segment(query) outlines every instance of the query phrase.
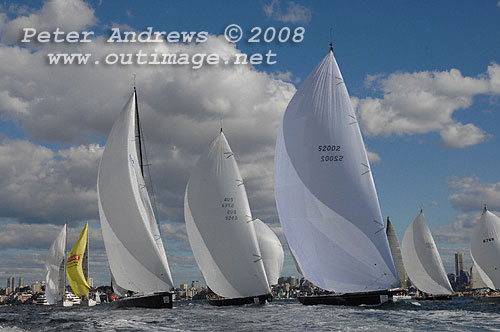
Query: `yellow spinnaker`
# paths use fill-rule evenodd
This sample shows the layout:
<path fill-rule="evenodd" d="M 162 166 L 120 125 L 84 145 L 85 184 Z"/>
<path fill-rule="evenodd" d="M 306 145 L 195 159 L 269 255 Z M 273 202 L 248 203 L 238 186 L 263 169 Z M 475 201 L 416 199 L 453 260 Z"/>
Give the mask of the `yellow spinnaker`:
<path fill-rule="evenodd" d="M 69 255 L 67 263 L 67 272 L 68 280 L 73 291 L 76 296 L 80 297 L 85 294 L 91 289 L 87 282 L 84 275 L 82 266 L 83 262 L 83 257 L 85 253 L 87 243 L 88 235 L 88 223 L 81 233 L 78 239 L 72 249 Z"/>

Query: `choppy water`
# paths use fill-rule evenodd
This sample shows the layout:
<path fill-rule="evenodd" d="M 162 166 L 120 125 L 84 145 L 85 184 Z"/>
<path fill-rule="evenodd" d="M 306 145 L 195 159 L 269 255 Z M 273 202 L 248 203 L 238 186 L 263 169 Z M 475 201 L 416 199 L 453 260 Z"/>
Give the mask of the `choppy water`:
<path fill-rule="evenodd" d="M 101 305 L 94 307 L 83 307 L 61 308 L 31 305 L 27 306 L 0 307 L 0 331 L 109 331 L 284 331 L 288 332 L 295 331 L 500 331 L 500 303 L 487 303 L 469 298 L 455 298 L 451 301 L 435 302 L 420 302 L 420 306 L 410 303 L 398 303 L 375 307 L 309 306 L 304 306 L 294 300 L 276 301 L 264 306 L 215 307 L 203 302 L 194 303 L 180 302 L 176 303 L 173 310 L 163 309 L 117 309 L 109 305 Z"/>

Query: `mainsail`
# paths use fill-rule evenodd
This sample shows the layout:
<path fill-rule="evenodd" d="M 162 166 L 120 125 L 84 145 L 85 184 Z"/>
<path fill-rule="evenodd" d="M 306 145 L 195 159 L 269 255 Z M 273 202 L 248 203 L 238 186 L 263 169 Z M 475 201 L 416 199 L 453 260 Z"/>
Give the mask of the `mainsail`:
<path fill-rule="evenodd" d="M 253 221 L 258 242 L 261 252 L 261 254 L 269 285 L 273 285 L 277 284 L 283 267 L 284 253 L 281 243 L 276 235 L 269 226 L 257 218 Z"/>
<path fill-rule="evenodd" d="M 429 294 L 440 295 L 449 295 L 453 294 L 453 290 L 448 279 L 440 256 L 431 233 L 424 219 L 423 211 L 421 210 L 419 215 L 415 219 L 409 226 L 403 238 L 401 250 L 404 265 L 409 278 L 414 285 L 421 291 Z"/>
<path fill-rule="evenodd" d="M 74 245 L 69 255 L 67 262 L 67 274 L 69 283 L 72 289 L 74 294 L 78 297 L 85 295 L 91 289 L 87 282 L 86 277 L 84 274 L 83 266 L 83 262 L 87 246 L 88 236 L 88 225 L 87 223 L 80 235 L 78 239 Z"/>
<path fill-rule="evenodd" d="M 45 279 L 46 283 L 45 289 L 46 299 L 49 304 L 55 304 L 59 301 L 62 301 L 65 293 L 66 276 L 66 252 L 67 226 L 65 224 L 49 249 L 45 264 L 46 270 L 46 275 Z"/>
<path fill-rule="evenodd" d="M 200 157 L 191 174 L 186 190 L 184 204 L 184 212 L 189 241 L 195 258 L 208 286 L 218 295 L 227 298 L 239 298 L 263 295 L 270 293 L 261 253 L 257 239 L 253 220 L 244 185 L 235 159 L 224 134 L 222 130 Z"/>
<path fill-rule="evenodd" d="M 478 270 L 484 273 L 486 281 L 489 279 L 488 287 L 495 289 L 500 289 L 500 218 L 485 208 L 480 218 L 476 224 L 473 231 L 471 241 L 471 255 L 474 261 L 477 265 Z"/>
<path fill-rule="evenodd" d="M 138 117 L 136 89 L 115 122 L 110 133 L 100 162 L 97 185 L 100 221 L 107 255 L 112 275 L 120 287 L 139 293 L 150 293 L 167 291 L 174 287 L 162 240 L 142 173 L 142 163 L 137 142 L 139 138 L 137 134 L 138 126 L 137 121 Z"/>
<path fill-rule="evenodd" d="M 373 291 L 390 289 L 398 284 L 397 275 L 390 251 L 370 166 L 357 120 L 343 79 L 331 49 L 328 54 L 301 85 L 286 109 L 276 143 L 275 166 L 275 195 L 280 221 L 291 250 L 305 277 L 314 284 L 326 290 L 344 293 Z"/>
<path fill-rule="evenodd" d="M 398 275 L 401 282 L 401 286 L 403 289 L 407 289 L 407 277 L 403 262 L 399 243 L 397 235 L 393 226 L 388 216 L 387 221 L 386 232 L 388 239 L 391 251 L 395 264 Z"/>

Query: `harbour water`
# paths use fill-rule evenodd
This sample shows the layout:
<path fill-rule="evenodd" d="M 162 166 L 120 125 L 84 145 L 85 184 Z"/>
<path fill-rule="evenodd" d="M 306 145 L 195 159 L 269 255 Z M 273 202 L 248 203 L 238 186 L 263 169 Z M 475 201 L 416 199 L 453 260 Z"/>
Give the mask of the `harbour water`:
<path fill-rule="evenodd" d="M 262 306 L 222 307 L 214 307 L 205 302 L 177 302 L 173 310 L 163 309 L 117 309 L 107 304 L 90 307 L 82 307 L 62 308 L 32 305 L 5 307 L 0 307 L 0 331 L 117 331 L 303 331 L 500 331 L 500 303 L 490 303 L 470 298 L 455 298 L 450 301 L 411 302 L 388 304 L 378 307 L 306 306 L 294 300 L 276 301 Z"/>

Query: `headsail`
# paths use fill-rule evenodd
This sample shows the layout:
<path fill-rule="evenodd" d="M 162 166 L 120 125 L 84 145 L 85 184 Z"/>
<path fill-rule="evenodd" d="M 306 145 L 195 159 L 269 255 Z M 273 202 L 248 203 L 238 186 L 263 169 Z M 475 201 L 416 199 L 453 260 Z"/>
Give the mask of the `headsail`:
<path fill-rule="evenodd" d="M 49 249 L 45 264 L 46 270 L 46 275 L 45 279 L 46 283 L 45 289 L 46 299 L 49 304 L 54 304 L 62 300 L 65 293 L 66 275 L 65 277 L 66 272 L 65 268 L 66 264 L 66 252 L 67 226 L 65 224 Z"/>
<path fill-rule="evenodd" d="M 496 289 L 500 289 L 500 218 L 485 208 L 481 216 L 474 228 L 471 240 L 471 255 L 480 270 L 486 275 L 484 279 L 489 279 L 490 283 L 488 287 Z"/>
<path fill-rule="evenodd" d="M 473 289 L 482 289 L 486 288 L 495 289 L 495 287 L 493 283 L 489 277 L 486 274 L 477 264 L 474 259 L 474 258 L 471 253 L 472 263 L 470 281 L 470 288 Z"/>
<path fill-rule="evenodd" d="M 257 296 L 270 293 L 260 249 L 258 244 L 245 188 L 236 161 L 222 130 L 200 157 L 191 174 L 186 190 L 184 204 L 184 212 L 189 241 L 196 260 L 208 286 L 217 294 L 223 297 L 230 298 Z"/>
<path fill-rule="evenodd" d="M 407 287 L 407 277 L 405 269 L 403 263 L 402 258 L 401 251 L 397 235 L 393 226 L 388 216 L 387 221 L 386 232 L 393 257 L 398 275 L 401 282 L 401 287 L 405 290 Z"/>
<path fill-rule="evenodd" d="M 90 290 L 90 286 L 88 284 L 83 271 L 83 260 L 86 249 L 87 244 L 88 232 L 88 224 L 86 224 L 79 237 L 72 249 L 69 255 L 67 263 L 67 274 L 69 283 L 74 293 L 78 298 L 84 295 Z"/>
<path fill-rule="evenodd" d="M 174 287 L 163 244 L 142 173 L 136 143 L 136 116 L 137 108 L 135 89 L 134 92 L 115 122 L 108 138 L 100 163 L 97 187 L 100 221 L 109 264 L 113 276 L 120 287 L 136 292 L 147 293 L 166 291 Z"/>
<path fill-rule="evenodd" d="M 287 107 L 277 139 L 275 161 L 275 195 L 280 221 L 290 247 L 305 277 L 314 284 L 326 290 L 334 290 L 339 293 L 387 290 L 398 284 L 397 275 L 388 242 L 368 159 L 356 117 L 343 78 L 331 50 L 302 84 Z"/>
<path fill-rule="evenodd" d="M 403 261 L 407 274 L 411 281 L 419 290 L 429 294 L 440 295 L 448 295 L 453 294 L 453 290 L 448 279 L 440 256 L 431 233 L 424 219 L 423 210 L 409 226 L 403 238 L 401 250 Z"/>
<path fill-rule="evenodd" d="M 253 222 L 265 269 L 269 285 L 273 285 L 277 284 L 283 267 L 284 255 L 283 248 L 278 238 L 271 228 L 259 219 L 255 219 Z"/>

